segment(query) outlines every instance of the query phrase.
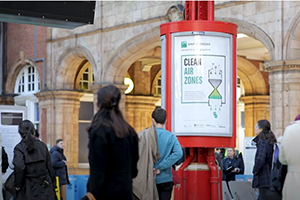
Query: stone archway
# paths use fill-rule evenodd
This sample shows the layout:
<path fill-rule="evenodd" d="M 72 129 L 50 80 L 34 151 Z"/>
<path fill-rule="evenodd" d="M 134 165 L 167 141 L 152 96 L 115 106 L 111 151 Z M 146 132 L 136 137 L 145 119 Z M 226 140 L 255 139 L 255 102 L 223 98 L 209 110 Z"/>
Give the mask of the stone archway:
<path fill-rule="evenodd" d="M 243 83 L 245 90 L 245 95 L 239 99 L 244 102 L 245 108 L 245 136 L 254 136 L 254 126 L 258 120 L 263 119 L 269 119 L 270 107 L 269 103 L 268 86 L 259 70 L 249 61 L 241 57 L 237 57 L 238 71 L 238 75 L 241 79 Z"/>
<path fill-rule="evenodd" d="M 238 33 L 243 33 L 258 40 L 268 49 L 270 57 L 270 60 L 275 60 L 275 46 L 272 40 L 269 36 L 269 35 L 265 33 L 262 29 L 253 24 L 247 22 L 232 18 L 216 18 L 216 21 L 222 21 L 234 23 L 234 24 L 238 25 Z"/>
<path fill-rule="evenodd" d="M 131 64 L 140 58 L 145 56 L 149 50 L 157 46 L 160 46 L 160 27 L 156 27 L 152 29 L 129 40 L 122 45 L 117 49 L 115 51 L 110 58 L 107 64 L 105 69 L 103 69 L 102 79 L 104 83 L 111 83 L 122 84 L 124 76 L 125 76 L 127 71 Z"/>
<path fill-rule="evenodd" d="M 285 54 L 283 60 L 299 60 L 300 48 L 300 13 L 297 14 L 297 15 L 291 24 L 291 25 L 288 31 L 287 30 L 287 35 L 284 42 L 285 42 L 284 45 L 285 50 L 284 52 Z"/>
<path fill-rule="evenodd" d="M 7 80 L 12 80 L 10 81 L 14 84 L 7 84 L 6 87 L 6 91 L 11 94 L 15 93 L 14 92 L 15 83 L 19 73 L 26 64 L 33 65 L 31 66 L 36 66 L 34 62 L 31 60 L 27 58 L 24 60 L 24 64 L 20 59 L 9 69 L 11 69 L 10 72 L 7 77 Z M 39 74 L 40 76 L 40 73 Z"/>
<path fill-rule="evenodd" d="M 89 50 L 82 46 L 77 46 L 74 48 L 69 48 L 64 51 L 61 55 L 58 60 L 55 64 L 55 70 L 56 68 L 53 86 L 54 89 L 63 89 L 70 90 L 74 89 L 74 83 L 76 78 L 76 74 L 78 70 L 78 68 L 84 60 L 88 60 L 90 63 L 94 72 L 96 65 L 96 64 L 92 55 L 89 51 Z"/>
<path fill-rule="evenodd" d="M 237 66 L 238 71 L 237 73 L 238 75 L 241 79 L 244 85 L 245 89 L 245 95 L 267 95 L 268 93 L 267 85 L 265 81 L 264 82 L 264 78 L 260 72 L 251 62 L 246 59 L 241 57 L 237 57 L 237 62 L 238 68 Z"/>

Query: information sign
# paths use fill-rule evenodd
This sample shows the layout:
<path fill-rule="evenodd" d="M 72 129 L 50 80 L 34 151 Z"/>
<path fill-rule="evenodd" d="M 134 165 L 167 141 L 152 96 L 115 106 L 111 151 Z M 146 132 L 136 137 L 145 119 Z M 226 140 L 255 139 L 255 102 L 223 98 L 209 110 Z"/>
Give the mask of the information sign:
<path fill-rule="evenodd" d="M 216 136 L 232 136 L 232 91 L 233 87 L 232 72 L 232 35 L 230 34 L 215 32 L 183 32 L 172 34 L 172 81 L 172 112 L 172 131 L 178 135 L 193 135 Z"/>

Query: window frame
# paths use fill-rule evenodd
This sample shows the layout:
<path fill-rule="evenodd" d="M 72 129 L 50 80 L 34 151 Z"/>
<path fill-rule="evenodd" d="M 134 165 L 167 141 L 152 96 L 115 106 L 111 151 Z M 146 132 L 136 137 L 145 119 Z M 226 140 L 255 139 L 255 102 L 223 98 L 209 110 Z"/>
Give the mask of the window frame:
<path fill-rule="evenodd" d="M 35 66 L 28 64 L 26 65 L 25 65 L 19 73 L 15 82 L 14 93 L 21 95 L 25 95 L 32 94 L 39 92 L 41 87 L 40 86 L 40 77 L 37 69 Z M 31 71 L 33 68 L 34 72 Z M 21 87 L 20 89 L 19 91 L 19 87 Z M 33 81 L 31 80 L 34 79 Z M 33 87 L 34 89 L 31 88 Z M 22 87 L 23 85 L 23 89 Z"/>

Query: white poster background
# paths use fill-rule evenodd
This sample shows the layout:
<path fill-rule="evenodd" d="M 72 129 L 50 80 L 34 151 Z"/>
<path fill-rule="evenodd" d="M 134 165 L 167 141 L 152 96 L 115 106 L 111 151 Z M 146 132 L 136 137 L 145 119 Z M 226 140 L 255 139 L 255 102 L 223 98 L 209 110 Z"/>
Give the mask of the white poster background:
<path fill-rule="evenodd" d="M 204 35 L 194 35 L 191 33 L 174 33 L 172 39 L 172 73 L 172 92 L 172 108 L 173 112 L 172 121 L 172 131 L 177 135 L 195 135 L 218 136 L 232 136 L 232 62 L 232 37 L 230 34 L 206 32 Z"/>
<path fill-rule="evenodd" d="M 254 164 L 255 156 L 257 148 L 256 149 L 256 144 L 253 142 L 251 141 L 255 138 L 253 137 L 245 137 L 245 147 L 243 155 L 245 167 L 244 174 L 247 175 L 252 175 L 252 172 Z"/>
<path fill-rule="evenodd" d="M 21 121 L 27 118 L 26 113 L 26 107 L 24 106 L 8 106 L 0 105 L 0 132 L 2 136 L 2 146 L 4 146 L 6 151 L 8 155 L 9 164 L 10 166 L 5 174 L 1 177 L 4 181 L 12 171 L 10 167 L 12 167 L 13 154 L 14 147 L 21 141 L 21 137 L 19 133 L 18 132 L 18 125 L 4 125 L 2 121 L 1 122 L 1 117 L 2 113 L 21 113 L 23 118 Z"/>

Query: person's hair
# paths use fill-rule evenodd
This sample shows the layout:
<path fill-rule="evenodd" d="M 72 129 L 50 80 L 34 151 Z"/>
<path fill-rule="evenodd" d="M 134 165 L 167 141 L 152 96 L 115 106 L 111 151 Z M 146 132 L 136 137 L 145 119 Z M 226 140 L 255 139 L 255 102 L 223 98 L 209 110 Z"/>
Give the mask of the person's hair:
<path fill-rule="evenodd" d="M 34 136 L 37 138 L 39 138 L 40 135 L 37 129 L 35 129 Z"/>
<path fill-rule="evenodd" d="M 236 156 L 236 152 L 235 148 L 234 148 L 231 147 L 227 148 L 227 156 L 229 156 L 228 153 L 228 149 L 232 149 L 233 153 L 233 156 Z"/>
<path fill-rule="evenodd" d="M 93 119 L 90 126 L 87 128 L 87 132 L 94 128 L 96 129 L 97 128 L 101 125 L 106 125 L 112 127 L 117 138 L 124 138 L 130 134 L 135 134 L 132 127 L 126 122 L 119 108 L 119 104 L 121 96 L 121 92 L 120 91 L 116 86 L 112 85 L 108 85 L 99 89 L 97 95 L 98 95 L 97 100 L 98 100 L 97 105 L 99 108 L 98 112 L 94 115 Z"/>
<path fill-rule="evenodd" d="M 25 121 L 20 122 L 18 127 L 18 131 L 23 140 L 27 145 L 27 149 L 28 153 L 32 153 L 36 148 L 36 143 L 34 142 L 38 141 L 34 138 L 35 130 L 34 126 L 32 122 L 28 120 L 23 120 Z"/>
<path fill-rule="evenodd" d="M 276 143 L 276 138 L 274 134 L 271 130 L 271 125 L 269 121 L 265 119 L 261 120 L 260 119 L 257 123 L 259 128 L 263 130 L 262 131 L 259 135 L 259 139 L 261 139 L 268 140 L 271 145 L 274 145 L 272 144 Z"/>
<path fill-rule="evenodd" d="M 64 140 L 62 139 L 58 139 L 56 140 L 56 144 L 57 144 L 62 141 Z"/>
<path fill-rule="evenodd" d="M 162 108 L 156 108 L 152 113 L 152 117 L 155 121 L 157 123 L 161 124 L 165 124 L 166 120 L 166 111 Z"/>

